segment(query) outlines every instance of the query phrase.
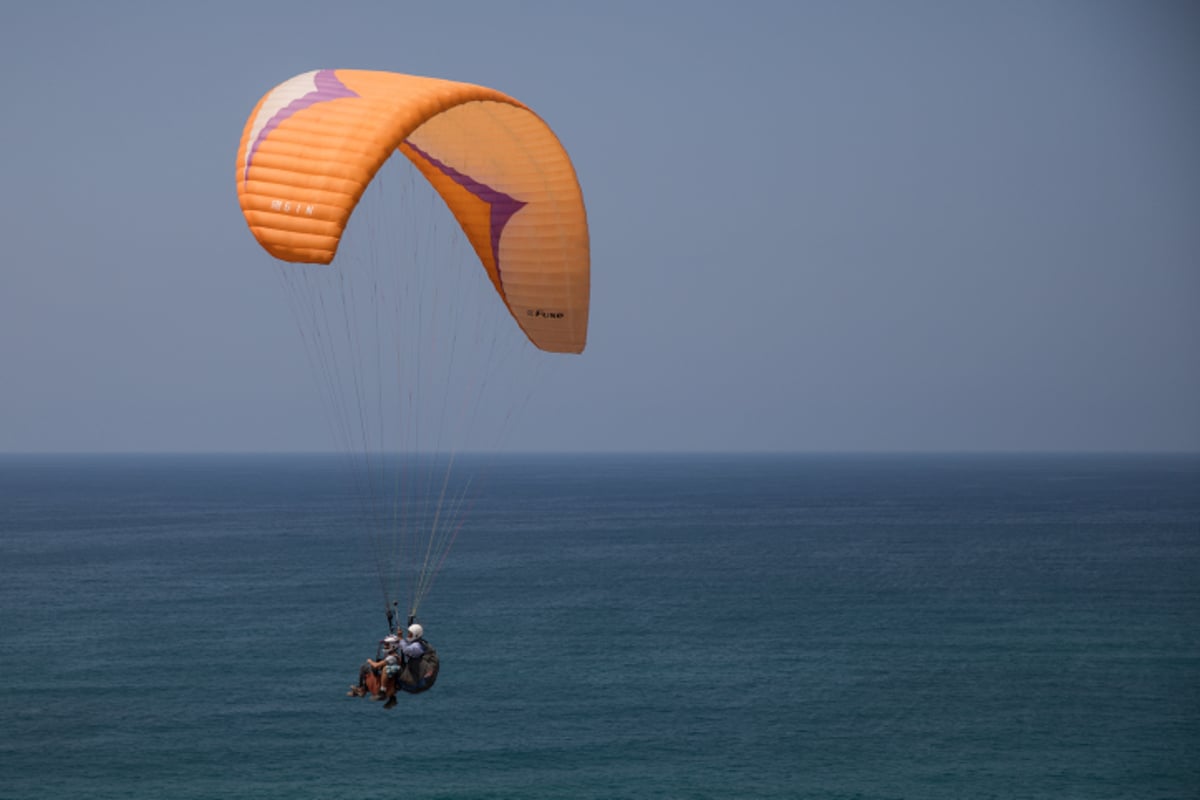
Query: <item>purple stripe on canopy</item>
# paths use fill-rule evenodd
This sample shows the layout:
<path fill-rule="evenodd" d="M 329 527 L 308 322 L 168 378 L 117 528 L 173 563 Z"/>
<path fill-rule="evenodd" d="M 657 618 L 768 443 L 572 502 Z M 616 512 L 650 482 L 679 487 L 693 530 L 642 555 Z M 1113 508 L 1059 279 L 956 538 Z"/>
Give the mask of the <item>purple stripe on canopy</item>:
<path fill-rule="evenodd" d="M 498 246 L 503 230 L 511 218 L 515 214 L 527 204 L 480 182 L 464 174 L 433 157 L 414 144 L 410 139 L 404 143 L 424 159 L 452 180 L 489 205 L 490 209 L 490 242 L 493 260 L 498 278 L 501 274 Z"/>
<path fill-rule="evenodd" d="M 280 123 L 295 114 L 318 103 L 341 98 L 358 97 L 357 93 L 349 89 L 337 78 L 334 70 L 319 70 L 314 77 L 315 89 L 296 99 L 275 113 L 258 134 L 248 152 L 243 182 L 248 181 L 250 165 L 259 146 Z"/>

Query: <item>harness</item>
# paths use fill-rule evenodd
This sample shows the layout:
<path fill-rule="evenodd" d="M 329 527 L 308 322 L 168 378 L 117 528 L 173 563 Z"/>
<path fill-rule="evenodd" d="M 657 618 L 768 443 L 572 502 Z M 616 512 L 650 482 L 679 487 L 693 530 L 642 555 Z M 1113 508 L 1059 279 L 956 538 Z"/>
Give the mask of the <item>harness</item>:
<path fill-rule="evenodd" d="M 411 693 L 419 693 L 427 690 L 433 686 L 436 681 L 440 668 L 440 663 L 436 649 L 423 637 L 417 640 L 424 650 L 423 654 L 415 658 L 405 657 L 404 668 L 398 683 L 398 688 L 403 691 Z"/>

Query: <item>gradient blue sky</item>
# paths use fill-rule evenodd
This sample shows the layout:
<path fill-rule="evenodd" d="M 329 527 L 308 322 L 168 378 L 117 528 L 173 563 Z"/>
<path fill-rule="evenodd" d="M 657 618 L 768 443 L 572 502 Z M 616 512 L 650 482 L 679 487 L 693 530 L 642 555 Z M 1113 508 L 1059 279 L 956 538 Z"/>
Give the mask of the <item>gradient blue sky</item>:
<path fill-rule="evenodd" d="M 1074 450 L 1200 450 L 1200 11 L 1187 2 L 620 2 L 289 2 L 249 3 L 33 3 L 5 5 L 0 34 L 0 451 L 322 450 L 331 446 L 289 311 L 238 211 L 234 188 L 235 153 L 244 120 L 262 93 L 298 72 L 329 66 L 385 69 L 490 84 L 528 103 L 554 127 L 574 159 L 588 206 L 593 248 L 593 309 L 588 351 L 563 370 L 559 390 L 526 413 L 518 441 L 526 449 L 877 451 Z"/>

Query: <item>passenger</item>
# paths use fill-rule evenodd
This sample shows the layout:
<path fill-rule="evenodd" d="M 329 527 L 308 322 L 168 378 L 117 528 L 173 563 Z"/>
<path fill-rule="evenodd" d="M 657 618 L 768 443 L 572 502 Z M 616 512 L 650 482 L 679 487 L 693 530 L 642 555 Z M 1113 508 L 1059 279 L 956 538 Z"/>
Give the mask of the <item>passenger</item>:
<path fill-rule="evenodd" d="M 380 692 L 371 699 L 387 699 L 384 708 L 390 708 L 397 704 L 396 695 L 399 676 L 403 668 L 399 657 L 394 654 L 388 654 L 384 659 L 377 661 L 367 661 L 372 669 L 380 671 Z"/>
<path fill-rule="evenodd" d="M 354 697 L 363 697 L 370 693 L 368 682 L 368 676 L 375 675 L 378 686 L 382 683 L 382 679 L 379 668 L 372 666 L 376 661 L 383 662 L 388 655 L 395 655 L 397 646 L 401 641 L 399 637 L 393 634 L 389 634 L 377 645 L 376 660 L 368 659 L 360 666 L 358 682 L 350 687 L 347 696 Z M 372 700 L 379 700 L 385 699 L 385 695 L 381 693 L 373 693 Z"/>

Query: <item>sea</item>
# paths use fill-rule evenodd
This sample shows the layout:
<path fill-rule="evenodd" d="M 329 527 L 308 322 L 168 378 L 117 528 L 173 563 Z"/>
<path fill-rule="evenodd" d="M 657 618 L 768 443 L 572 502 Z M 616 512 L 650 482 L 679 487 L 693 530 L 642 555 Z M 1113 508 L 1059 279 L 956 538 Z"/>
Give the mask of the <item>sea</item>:
<path fill-rule="evenodd" d="M 387 626 L 343 461 L 324 455 L 0 455 L 0 798 L 351 798 L 857 798 L 1183 799 L 1200 797 L 1200 455 L 610 455 L 499 455 L 420 613 L 442 663 L 437 686 L 389 708 L 344 694 Z"/>

